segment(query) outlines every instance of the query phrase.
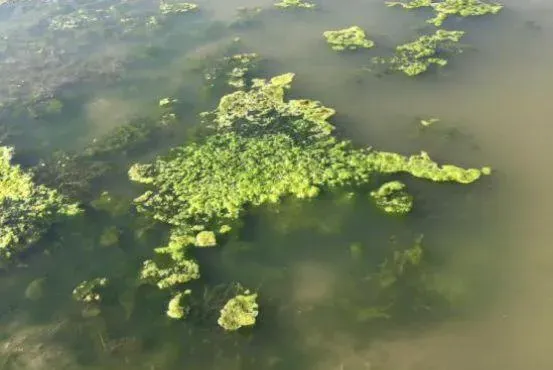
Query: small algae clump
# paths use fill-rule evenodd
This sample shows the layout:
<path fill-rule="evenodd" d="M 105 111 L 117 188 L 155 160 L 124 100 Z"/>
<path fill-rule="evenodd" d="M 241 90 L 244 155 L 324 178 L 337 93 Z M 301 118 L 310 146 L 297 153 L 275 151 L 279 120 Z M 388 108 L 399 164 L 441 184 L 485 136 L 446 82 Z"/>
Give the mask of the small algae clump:
<path fill-rule="evenodd" d="M 94 279 L 86 281 L 81 282 L 78 286 L 74 288 L 72 295 L 73 295 L 73 299 L 79 302 L 89 303 L 101 301 L 101 288 L 105 287 L 108 282 L 108 278 L 94 278 Z"/>
<path fill-rule="evenodd" d="M 70 203 L 56 191 L 45 186 L 35 184 L 30 173 L 26 173 L 17 165 L 11 164 L 13 149 L 6 147 L 0 147 L 0 259 L 9 259 L 14 256 L 29 249 L 54 223 L 64 216 L 73 216 L 79 212 L 77 205 Z"/>
<path fill-rule="evenodd" d="M 186 304 L 186 300 L 190 295 L 192 290 L 186 290 L 183 292 L 178 293 L 169 301 L 166 313 L 169 318 L 178 320 L 179 319 L 184 319 L 188 315 L 190 308 Z"/>
<path fill-rule="evenodd" d="M 167 289 L 199 278 L 199 268 L 196 262 L 192 260 L 188 260 L 183 258 L 184 259 L 176 260 L 170 267 L 164 268 L 160 268 L 154 261 L 148 260 L 144 262 L 141 274 L 141 279 L 149 281 L 154 281 L 160 289 Z"/>
<path fill-rule="evenodd" d="M 177 99 L 166 97 L 168 98 L 163 98 L 159 100 L 159 106 L 165 108 L 165 107 L 169 107 L 173 105 L 179 101 Z"/>
<path fill-rule="evenodd" d="M 190 12 L 197 11 L 199 8 L 197 4 L 184 2 L 161 1 L 159 7 L 161 14 L 165 15 L 178 14 L 182 14 Z"/>
<path fill-rule="evenodd" d="M 444 51 L 454 51 L 459 49 L 456 45 L 464 35 L 464 31 L 450 31 L 441 29 L 430 35 L 423 35 L 416 40 L 396 47 L 395 55 L 389 58 L 373 58 L 374 63 L 388 64 L 389 70 L 402 72 L 409 76 L 415 76 L 420 74 L 426 72 L 431 65 L 436 65 L 440 67 L 447 65 L 448 61 L 440 56 Z"/>
<path fill-rule="evenodd" d="M 227 331 L 235 331 L 246 326 L 252 326 L 255 324 L 258 313 L 257 294 L 250 294 L 250 292 L 246 290 L 243 294 L 240 294 L 229 300 L 221 310 L 219 319 L 218 320 L 218 324 Z"/>
<path fill-rule="evenodd" d="M 451 16 L 467 17 L 472 16 L 480 16 L 490 14 L 497 14 L 503 7 L 503 5 L 495 3 L 490 3 L 479 0 L 444 0 L 440 1 L 424 0 L 414 0 L 406 3 L 402 2 L 387 2 L 387 6 L 400 6 L 406 9 L 413 9 L 427 7 L 432 7 L 436 15 L 434 18 L 428 20 L 427 22 L 439 27 L 440 27 L 447 18 Z"/>
<path fill-rule="evenodd" d="M 196 235 L 195 244 L 198 247 L 211 247 L 216 245 L 217 243 L 215 233 L 211 231 L 201 231 Z"/>
<path fill-rule="evenodd" d="M 400 215 L 409 213 L 413 206 L 413 197 L 405 191 L 406 185 L 398 181 L 393 181 L 384 184 L 377 190 L 370 193 L 371 196 L 375 202 L 376 206 L 385 212 L 391 214 L 396 214 Z"/>
<path fill-rule="evenodd" d="M 317 7 L 314 3 L 306 1 L 298 0 L 283 0 L 275 4 L 275 6 L 279 8 L 298 8 L 311 9 Z"/>
<path fill-rule="evenodd" d="M 204 72 L 204 78 L 213 88 L 219 81 L 223 81 L 230 86 L 239 89 L 247 87 L 246 78 L 253 70 L 255 70 L 260 59 L 258 54 L 254 53 L 240 53 L 217 60 L 213 65 L 208 67 Z"/>
<path fill-rule="evenodd" d="M 366 38 L 365 30 L 357 26 L 352 26 L 352 27 L 344 29 L 332 31 L 325 31 L 323 35 L 332 49 L 337 51 L 352 50 L 356 50 L 362 48 L 371 48 L 374 46 L 374 42 Z"/>

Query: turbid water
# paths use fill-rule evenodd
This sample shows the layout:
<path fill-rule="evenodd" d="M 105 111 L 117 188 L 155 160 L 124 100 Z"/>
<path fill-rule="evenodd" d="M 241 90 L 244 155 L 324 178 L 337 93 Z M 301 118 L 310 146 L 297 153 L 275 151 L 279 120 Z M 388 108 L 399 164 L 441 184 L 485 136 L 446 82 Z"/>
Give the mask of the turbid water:
<path fill-rule="evenodd" d="M 418 78 L 373 74 L 364 70 L 372 57 L 410 39 L 423 27 L 427 14 L 386 7 L 380 0 L 321 1 L 318 11 L 275 11 L 270 0 L 199 0 L 202 12 L 178 17 L 160 34 L 140 33 L 128 35 L 116 26 L 84 38 L 39 32 L 51 13 L 40 8 L 57 4 L 53 1 L 0 4 L 2 31 L 16 41 L 2 51 L 1 76 L 11 88 L 1 90 L 3 144 L 16 147 L 16 161 L 29 168 L 37 165 L 58 150 L 78 152 L 134 117 L 157 115 L 159 98 L 178 97 L 178 123 L 128 153 L 110 153 L 106 161 L 118 167 L 92 184 L 84 203 L 106 189 L 122 200 L 122 211 L 113 215 L 85 204 L 84 216 L 56 226 L 18 266 L 4 270 L 0 277 L 0 369 L 220 369 L 537 370 L 553 369 L 552 296 L 549 289 L 553 274 L 551 239 L 553 173 L 550 169 L 553 104 L 553 47 L 553 5 L 546 1 L 503 1 L 505 9 L 497 15 L 447 21 L 446 28 L 467 30 L 465 53 L 451 57 L 448 66 Z M 241 229 L 220 247 L 198 253 L 203 279 L 193 287 L 203 295 L 201 312 L 184 321 L 172 321 L 165 316 L 167 296 L 153 287 L 135 284 L 140 265 L 166 238 L 166 229 L 136 215 L 128 201 L 142 191 L 126 179 L 125 168 L 202 135 L 197 114 L 214 106 L 223 92 L 205 90 L 198 62 L 220 55 L 239 36 L 240 51 L 256 52 L 264 59 L 256 77 L 268 77 L 288 71 L 297 75 L 289 96 L 316 99 L 338 111 L 333 121 L 340 137 L 351 139 L 357 145 L 408 154 L 426 150 L 437 161 L 477 167 L 491 165 L 494 174 L 468 187 L 404 179 L 415 198 L 414 211 L 405 218 L 387 217 L 374 208 L 367 196 L 370 186 L 354 193 L 325 194 L 310 202 L 286 199 L 280 204 L 247 210 Z M 260 315 L 255 328 L 227 334 L 215 323 L 224 291 L 233 280 L 259 293 Z M 385 297 L 375 295 L 374 277 L 393 251 L 413 246 L 423 234 L 424 264 Z M 374 49 L 341 55 L 331 50 L 321 36 L 325 30 L 359 25 L 378 46 Z M 83 318 L 82 305 L 72 300 L 71 291 L 80 281 L 106 275 L 112 282 L 104 296 L 101 315 Z M 157 2 L 99 1 L 71 1 L 76 7 L 114 5 L 144 20 Z M 266 8 L 255 22 L 245 27 L 229 27 L 240 5 Z M 43 101 L 53 97 L 64 103 L 61 111 L 28 116 L 28 100 Z M 15 36 L 34 41 L 56 61 L 43 65 Z M 101 235 L 115 225 L 120 235 L 115 245 L 102 246 Z M 422 130 L 420 118 L 438 117 L 441 121 Z M 40 25 L 29 31 L 22 18 Z M 18 89 L 15 77 L 28 79 Z M 394 303 L 388 312 L 378 305 Z M 33 280 L 39 292 L 27 289 Z"/>

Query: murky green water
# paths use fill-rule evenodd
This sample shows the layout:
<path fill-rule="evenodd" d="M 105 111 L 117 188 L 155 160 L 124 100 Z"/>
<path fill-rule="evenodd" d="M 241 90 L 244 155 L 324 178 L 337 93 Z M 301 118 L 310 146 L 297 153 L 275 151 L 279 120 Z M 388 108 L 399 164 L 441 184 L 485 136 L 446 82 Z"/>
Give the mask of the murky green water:
<path fill-rule="evenodd" d="M 464 40 L 471 48 L 451 58 L 448 67 L 413 80 L 395 75 L 376 76 L 362 70 L 374 55 L 412 37 L 424 23 L 424 15 L 385 7 L 380 0 L 319 1 L 322 9 L 314 12 L 266 11 L 251 25 L 230 27 L 239 6 L 271 7 L 271 0 L 200 0 L 201 13 L 178 16 L 160 28 L 141 28 L 158 5 L 155 1 L 87 1 L 67 2 L 76 8 L 105 9 L 116 4 L 115 12 L 138 22 L 135 31 L 118 23 L 91 21 L 70 31 L 47 31 L 47 20 L 72 10 L 53 1 L 0 5 L 0 31 L 5 35 L 0 73 L 5 89 L 0 89 L 2 144 L 16 146 L 16 161 L 27 167 L 39 166 L 58 150 L 77 153 L 135 117 L 152 117 L 159 113 L 158 100 L 169 95 L 178 98 L 178 123 L 157 133 L 132 150 L 110 153 L 103 161 L 114 166 L 86 190 L 86 202 L 107 190 L 122 202 L 122 211 L 114 214 L 85 205 L 85 215 L 56 226 L 18 266 L 0 273 L 0 369 L 224 369 L 537 370 L 553 368 L 550 352 L 553 299 L 549 282 L 553 274 L 550 230 L 553 177 L 550 167 L 553 106 L 553 48 L 548 47 L 553 36 L 553 6 L 546 1 L 504 1 L 506 9 L 497 16 L 450 22 L 449 27 L 468 31 Z M 201 310 L 185 321 L 170 321 L 165 315 L 167 296 L 153 287 L 135 283 L 142 262 L 167 240 L 167 230 L 136 214 L 129 201 L 143 190 L 127 181 L 126 170 L 132 162 L 146 161 L 202 134 L 197 114 L 213 107 L 226 91 L 206 89 L 202 81 L 201 62 L 222 55 L 237 36 L 237 49 L 262 55 L 259 78 L 293 71 L 297 76 L 290 96 L 317 99 L 339 111 L 333 120 L 339 135 L 360 145 L 407 154 L 427 150 L 437 161 L 469 166 L 492 165 L 494 175 L 469 186 L 438 184 L 404 178 L 415 198 L 415 210 L 405 218 L 387 217 L 376 210 L 366 196 L 371 187 L 325 195 L 312 201 L 284 200 L 282 204 L 249 210 L 239 231 L 218 248 L 198 251 L 202 279 L 193 285 Z M 261 314 L 254 329 L 228 334 L 215 324 L 222 296 L 232 281 L 259 292 Z M 423 234 L 424 262 L 383 295 L 377 293 L 374 277 L 394 251 L 409 248 Z M 342 55 L 331 51 L 320 36 L 324 30 L 360 25 L 383 48 Z M 71 299 L 71 291 L 80 281 L 103 275 L 111 279 L 98 316 L 84 319 L 81 305 Z M 119 242 L 102 247 L 101 234 L 115 225 Z M 39 104 L 55 97 L 63 105 L 60 111 L 42 112 Z M 41 295 L 32 299 L 24 293 L 31 282 L 41 278 Z M 420 129 L 419 117 L 439 117 L 441 121 L 425 131 Z"/>

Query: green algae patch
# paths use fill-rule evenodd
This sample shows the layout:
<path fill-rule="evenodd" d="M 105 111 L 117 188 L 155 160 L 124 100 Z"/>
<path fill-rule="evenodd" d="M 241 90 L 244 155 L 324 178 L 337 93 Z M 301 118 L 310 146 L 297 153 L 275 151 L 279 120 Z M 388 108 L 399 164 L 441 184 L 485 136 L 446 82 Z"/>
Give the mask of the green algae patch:
<path fill-rule="evenodd" d="M 193 3 L 165 1 L 161 1 L 160 4 L 159 9 L 162 15 L 168 15 L 183 14 L 198 11 L 199 9 L 198 5 Z"/>
<path fill-rule="evenodd" d="M 73 299 L 79 302 L 89 303 L 96 302 L 100 302 L 102 298 L 101 295 L 101 289 L 108 284 L 108 278 L 94 278 L 94 279 L 82 282 L 75 287 L 72 294 L 73 295 Z"/>
<path fill-rule="evenodd" d="M 279 2 L 274 4 L 275 6 L 276 7 L 285 9 L 286 8 L 295 8 L 312 9 L 316 7 L 316 4 L 313 3 L 308 1 L 296 0 L 283 0 Z"/>
<path fill-rule="evenodd" d="M 195 261 L 183 258 L 175 261 L 167 268 L 159 267 L 157 263 L 151 260 L 145 261 L 141 272 L 141 280 L 150 281 L 156 284 L 161 289 L 167 289 L 175 286 L 180 285 L 199 278 L 199 267 Z"/>
<path fill-rule="evenodd" d="M 191 294 L 191 290 L 187 290 L 175 294 L 169 302 L 167 307 L 166 314 L 169 318 L 177 320 L 184 319 L 188 314 L 190 310 L 187 300 Z"/>
<path fill-rule="evenodd" d="M 294 79 L 293 72 L 266 79 L 253 79 L 249 90 L 240 90 L 223 96 L 215 109 L 201 114 L 202 121 L 212 132 L 201 140 L 176 148 L 165 157 L 160 157 L 150 164 L 135 164 L 129 170 L 129 179 L 144 185 L 148 190 L 135 199 L 137 210 L 171 227 L 168 245 L 154 250 L 157 255 L 166 258 L 164 262 L 144 261 L 141 277 L 163 289 L 176 288 L 200 277 L 199 266 L 189 255 L 192 248 L 217 244 L 215 230 L 222 234 L 231 230 L 227 227 L 241 217 L 247 208 L 279 202 L 285 197 L 304 199 L 316 197 L 322 191 L 348 186 L 358 186 L 368 183 L 374 174 L 406 173 L 418 178 L 439 182 L 454 182 L 467 184 L 478 180 L 482 174 L 479 169 L 465 169 L 452 165 L 438 165 L 425 152 L 409 156 L 354 147 L 349 141 L 340 140 L 332 135 L 334 128 L 329 120 L 336 112 L 318 101 L 306 99 L 287 100 L 285 96 Z M 229 331 L 253 321 L 230 319 L 241 302 L 232 301 L 220 320 Z M 245 295 L 251 302 L 254 295 Z"/>
<path fill-rule="evenodd" d="M 237 89 L 242 89 L 247 87 L 247 77 L 257 68 L 260 58 L 258 54 L 254 53 L 240 53 L 224 57 L 218 60 L 211 66 L 207 67 L 204 71 L 204 79 L 211 87 L 215 87 L 218 83 L 222 81 L 227 85 Z"/>
<path fill-rule="evenodd" d="M 242 294 L 240 294 L 229 300 L 221 310 L 219 320 L 218 318 L 218 323 L 225 331 L 235 331 L 241 328 L 255 325 L 259 307 L 257 303 L 257 294 L 252 294 L 247 290 Z"/>
<path fill-rule="evenodd" d="M 325 31 L 323 35 L 332 49 L 338 51 L 351 50 L 355 50 L 363 48 L 368 49 L 374 47 L 374 42 L 366 38 L 366 35 L 364 30 L 358 26 L 351 26 L 353 27 L 332 31 Z"/>
<path fill-rule="evenodd" d="M 416 0 L 405 3 L 406 2 L 387 2 L 387 6 L 400 6 L 406 9 L 411 9 L 431 7 L 436 15 L 434 18 L 428 20 L 427 22 L 438 27 L 442 26 L 445 20 L 452 16 L 464 17 L 477 16 L 481 16 L 491 14 L 493 15 L 498 13 L 502 10 L 503 5 L 496 3 L 492 3 L 479 0 L 444 0 L 440 1 L 424 0 Z"/>
<path fill-rule="evenodd" d="M 391 214 L 401 215 L 409 213 L 413 207 L 413 196 L 406 192 L 406 185 L 398 181 L 393 181 L 384 184 L 378 189 L 370 193 L 371 198 L 373 199 L 377 207 L 386 213 Z"/>
<path fill-rule="evenodd" d="M 413 41 L 396 47 L 394 56 L 387 58 L 374 58 L 373 62 L 380 64 L 385 64 L 390 71 L 397 71 L 402 72 L 408 76 L 416 76 L 425 72 L 433 65 L 440 67 L 446 66 L 448 62 L 442 55 L 446 52 L 450 52 L 459 51 L 458 43 L 464 35 L 464 31 L 450 31 L 441 29 L 430 35 L 424 35 Z"/>
<path fill-rule="evenodd" d="M 214 232 L 210 231 L 201 231 L 196 235 L 195 242 L 195 246 L 200 247 L 212 247 L 217 245 L 217 242 L 216 237 Z"/>
<path fill-rule="evenodd" d="M 35 184 L 30 173 L 26 173 L 17 165 L 11 164 L 13 149 L 6 147 L 0 147 L 0 259 L 9 259 L 27 250 L 57 221 L 66 216 L 72 216 L 78 214 L 79 210 L 76 204 L 72 204 L 55 190 L 42 185 Z"/>

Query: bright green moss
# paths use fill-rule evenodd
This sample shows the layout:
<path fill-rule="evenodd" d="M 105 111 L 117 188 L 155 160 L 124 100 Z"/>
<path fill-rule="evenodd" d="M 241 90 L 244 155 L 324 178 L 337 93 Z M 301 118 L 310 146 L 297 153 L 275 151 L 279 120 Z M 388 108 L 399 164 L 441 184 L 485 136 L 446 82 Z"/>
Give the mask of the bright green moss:
<path fill-rule="evenodd" d="M 0 147 L 0 259 L 6 259 L 25 251 L 43 235 L 50 227 L 54 223 L 64 216 L 71 216 L 77 214 L 79 210 L 76 204 L 71 204 L 57 192 L 42 185 L 37 185 L 33 182 L 31 174 L 24 172 L 19 166 L 11 164 L 13 150 L 7 147 Z"/>
<path fill-rule="evenodd" d="M 162 0 L 159 7 L 161 14 L 165 15 L 178 14 L 182 14 L 198 10 L 199 8 L 197 4 L 192 3 L 182 2 L 164 1 Z"/>
<path fill-rule="evenodd" d="M 190 308 L 186 305 L 186 301 L 191 294 L 191 290 L 186 290 L 183 292 L 178 293 L 169 301 L 166 313 L 168 317 L 176 320 L 180 319 L 184 319 L 188 315 Z"/>
<path fill-rule="evenodd" d="M 332 49 L 337 51 L 352 50 L 356 50 L 360 48 L 371 48 L 374 46 L 374 42 L 366 38 L 365 30 L 357 26 L 352 26 L 352 27 L 344 29 L 332 31 L 325 31 L 323 35 Z"/>
<path fill-rule="evenodd" d="M 427 7 L 431 7 L 435 13 L 435 17 L 427 21 L 435 26 L 440 27 L 447 18 L 451 16 L 467 17 L 470 16 L 480 16 L 490 14 L 496 14 L 504 7 L 500 4 L 487 2 L 479 0 L 443 0 L 439 1 L 425 0 L 414 0 L 406 3 L 402 2 L 387 2 L 387 6 L 400 6 L 406 9 L 413 9 Z"/>
<path fill-rule="evenodd" d="M 255 324 L 258 313 L 257 294 L 251 294 L 246 290 L 244 294 L 240 294 L 229 300 L 221 310 L 219 319 L 218 320 L 218 324 L 227 331 L 235 331 L 243 327 L 256 325 Z"/>
<path fill-rule="evenodd" d="M 409 213 L 413 206 L 413 197 L 405 191 L 406 185 L 398 181 L 393 181 L 384 184 L 377 190 L 370 193 L 371 196 L 375 202 L 376 206 L 385 212 L 391 214 L 396 214 L 400 215 Z"/>
<path fill-rule="evenodd" d="M 72 295 L 74 300 L 81 302 L 89 303 L 94 302 L 99 302 L 101 299 L 101 295 L 100 290 L 107 285 L 109 279 L 105 278 L 96 278 L 91 280 L 81 282 L 73 291 Z"/>
<path fill-rule="evenodd" d="M 214 232 L 210 231 L 201 231 L 196 235 L 195 242 L 195 246 L 200 247 L 209 247 L 216 246 L 217 242 L 216 237 Z"/>
<path fill-rule="evenodd" d="M 307 1 L 299 0 L 281 0 L 280 2 L 276 3 L 275 4 L 276 7 L 281 8 L 298 8 L 311 9 L 316 7 L 317 6 L 313 3 Z"/>
<path fill-rule="evenodd" d="M 373 62 L 386 64 L 389 70 L 402 72 L 409 76 L 415 76 L 420 74 L 426 72 L 431 65 L 436 65 L 440 67 L 447 65 L 448 61 L 440 56 L 445 51 L 453 51 L 457 49 L 457 44 L 465 33 L 462 31 L 450 31 L 441 29 L 430 35 L 423 35 L 416 40 L 396 47 L 395 55 L 389 58 L 374 58 Z"/>

